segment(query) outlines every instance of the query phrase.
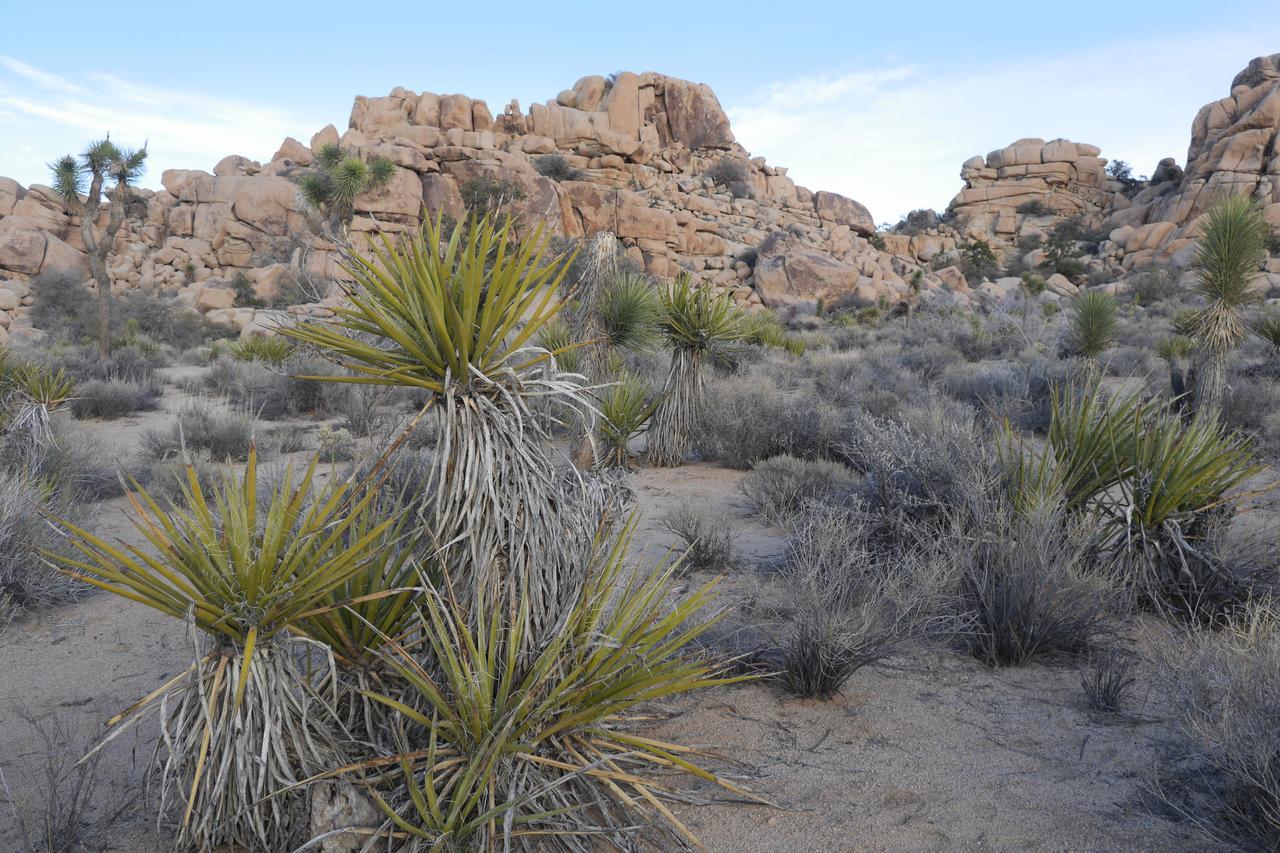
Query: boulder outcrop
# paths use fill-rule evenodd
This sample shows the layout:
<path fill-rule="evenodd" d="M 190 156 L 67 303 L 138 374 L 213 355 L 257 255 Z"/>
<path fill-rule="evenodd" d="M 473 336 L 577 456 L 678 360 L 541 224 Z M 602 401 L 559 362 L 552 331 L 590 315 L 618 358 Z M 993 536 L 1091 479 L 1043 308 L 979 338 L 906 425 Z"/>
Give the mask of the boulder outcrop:
<path fill-rule="evenodd" d="M 656 74 L 623 72 L 610 78 L 586 77 L 548 102 L 523 110 L 514 100 L 496 114 L 483 100 L 396 88 L 385 97 L 356 97 L 344 133 L 329 125 L 311 137 L 309 145 L 287 137 L 268 163 L 230 154 L 209 171 L 166 170 L 160 191 L 138 190 L 136 214 L 121 231 L 109 264 L 114 287 L 174 290 L 209 316 L 249 328 L 242 309 L 227 304 L 227 282 L 242 275 L 255 286 L 267 279 L 278 292 L 281 270 L 314 284 L 339 275 L 337 246 L 322 238 L 297 185 L 324 146 L 337 144 L 348 153 L 389 159 L 396 167 L 389 184 L 356 198 L 347 234 L 403 230 L 425 213 L 459 218 L 480 193 L 494 195 L 523 223 L 539 223 L 557 236 L 576 239 L 605 228 L 617 234 L 634 262 L 661 278 L 683 274 L 728 292 L 742 303 L 812 307 L 819 299 L 898 303 L 909 290 L 903 278 L 921 269 L 917 260 L 878 248 L 872 215 L 863 205 L 833 192 L 811 192 L 737 144 L 726 114 L 709 86 Z M 81 267 L 77 225 L 50 190 L 0 179 L 0 277 L 29 278 L 55 266 Z M 941 279 L 926 271 L 929 289 L 945 288 Z"/>

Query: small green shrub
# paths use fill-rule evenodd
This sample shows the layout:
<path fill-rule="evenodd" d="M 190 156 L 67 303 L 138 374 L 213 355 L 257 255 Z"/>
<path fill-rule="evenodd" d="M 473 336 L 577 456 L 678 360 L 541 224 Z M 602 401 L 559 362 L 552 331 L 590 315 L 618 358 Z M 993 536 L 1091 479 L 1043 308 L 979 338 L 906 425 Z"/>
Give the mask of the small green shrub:
<path fill-rule="evenodd" d="M 534 163 L 535 168 L 540 175 L 558 182 L 565 181 L 575 181 L 582 180 L 584 176 L 582 171 L 572 166 L 562 154 L 554 153 L 538 157 Z"/>

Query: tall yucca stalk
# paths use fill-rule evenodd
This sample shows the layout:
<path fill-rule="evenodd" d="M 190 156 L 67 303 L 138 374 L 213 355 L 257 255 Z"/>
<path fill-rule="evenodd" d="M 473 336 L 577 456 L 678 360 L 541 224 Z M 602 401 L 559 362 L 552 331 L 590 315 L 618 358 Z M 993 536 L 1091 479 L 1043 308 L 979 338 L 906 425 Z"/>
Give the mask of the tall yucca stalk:
<path fill-rule="evenodd" d="M 692 448 L 692 437 L 699 421 L 704 393 L 704 366 L 708 354 L 718 347 L 742 338 L 744 333 L 736 307 L 729 296 L 716 294 L 709 286 L 695 288 L 686 276 L 666 286 L 660 294 L 661 319 L 658 327 L 672 350 L 671 367 L 663 389 L 662 400 L 654 413 L 648 435 L 646 462 L 662 468 L 681 465 Z"/>
<path fill-rule="evenodd" d="M 700 844 L 664 802 L 679 796 L 672 784 L 672 770 L 715 783 L 739 797 L 753 798 L 746 791 L 700 767 L 698 750 L 649 738 L 636 731 L 638 705 L 741 678 L 724 676 L 712 663 L 683 651 L 716 621 L 698 616 L 710 600 L 714 581 L 671 606 L 677 575 L 674 564 L 651 571 L 631 571 L 626 556 L 635 523 L 599 540 L 562 621 L 530 660 L 522 658 L 528 599 L 511 584 L 483 591 L 480 620 L 442 590 L 420 600 L 421 639 L 417 645 L 389 644 L 382 653 L 408 686 L 404 696 L 372 695 L 399 714 L 402 752 L 343 769 L 366 771 L 366 781 L 388 821 L 378 830 L 409 839 L 403 850 L 597 850 L 601 842 L 618 849 L 635 849 L 634 834 L 666 830 L 661 849 Z"/>
<path fill-rule="evenodd" d="M 1193 404 L 1197 413 L 1218 413 L 1224 393 L 1229 356 L 1246 334 L 1244 308 L 1261 300 L 1261 294 L 1252 286 L 1267 255 L 1268 226 L 1259 202 L 1246 196 L 1231 196 L 1212 206 L 1204 216 L 1203 229 L 1192 265 L 1196 273 L 1196 290 L 1209 301 L 1197 314 L 1191 331 L 1198 348 Z"/>
<path fill-rule="evenodd" d="M 497 583 L 496 572 L 531 590 L 531 618 L 539 625 L 553 617 L 556 601 L 580 579 L 561 576 L 565 538 L 558 519 L 556 474 L 544 448 L 546 436 L 530 403 L 545 397 L 571 407 L 586 407 L 581 376 L 544 369 L 554 353 L 530 343 L 562 307 L 556 293 L 572 257 L 550 254 L 549 241 L 540 231 L 514 240 L 509 219 L 500 226 L 487 218 L 460 223 L 445 235 L 438 217 L 401 241 L 384 235 L 365 255 L 352 255 L 345 264 L 355 283 L 347 294 L 352 307 L 337 309 L 337 323 L 304 323 L 285 333 L 321 348 L 352 373 L 317 378 L 321 380 L 404 386 L 433 392 L 427 407 L 437 408 L 440 437 L 422 517 L 445 554 L 455 579 L 469 578 L 477 589 Z"/>
<path fill-rule="evenodd" d="M 328 594 L 375 564 L 394 518 L 363 526 L 352 537 L 353 525 L 368 508 L 372 493 L 357 498 L 345 484 L 325 496 L 313 497 L 314 460 L 298 483 L 288 471 L 265 504 L 259 490 L 256 453 L 251 455 L 242 481 L 229 474 L 208 494 L 190 469 L 183 496 L 164 510 L 142 487 L 129 497 L 136 513 L 135 526 L 146 544 L 116 546 L 64 519 L 55 522 L 71 535 L 72 556 L 48 554 L 69 576 L 190 623 L 214 641 L 190 667 L 110 722 L 119 726 L 109 740 L 158 706 L 167 755 L 162 774 L 161 812 L 174 794 L 181 795 L 182 812 L 173 847 L 203 851 L 225 845 L 271 850 L 290 849 L 306 826 L 305 797 L 295 784 L 338 758 L 332 712 L 332 663 L 302 670 L 284 640 L 304 616 L 327 601 Z"/>

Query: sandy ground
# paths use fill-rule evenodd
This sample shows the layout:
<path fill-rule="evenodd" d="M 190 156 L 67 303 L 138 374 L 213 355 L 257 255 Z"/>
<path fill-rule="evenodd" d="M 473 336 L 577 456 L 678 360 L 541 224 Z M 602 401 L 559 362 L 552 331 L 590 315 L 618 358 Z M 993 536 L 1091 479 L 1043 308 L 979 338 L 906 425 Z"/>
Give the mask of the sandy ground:
<path fill-rule="evenodd" d="M 762 683 L 719 688 L 674 702 L 655 735 L 715 748 L 738 763 L 723 766 L 780 808 L 722 803 L 682 806 L 676 810 L 712 851 L 880 851 L 971 850 L 1116 851 L 1205 849 L 1181 827 L 1144 814 L 1137 804 L 1142 776 L 1156 762 L 1162 711 L 1149 702 L 1126 721 L 1100 720 L 1086 712 L 1076 671 L 1041 667 L 994 671 L 944 649 L 917 648 L 857 674 L 841 695 L 829 702 L 795 700 Z M 187 666 L 192 654 L 182 626 L 141 606 L 97 594 L 78 603 L 34 615 L 0 635 L 0 767 L 19 809 L 34 814 L 35 780 L 45 753 L 19 708 L 85 736 L 101 730 L 102 722 Z M 742 473 L 696 463 L 676 470 L 637 472 L 632 481 L 642 516 L 633 553 L 647 561 L 661 558 L 674 541 L 660 526 L 665 506 L 688 497 L 719 511 L 735 531 L 735 569 L 722 581 L 721 592 L 730 603 L 747 601 L 763 589 L 760 570 L 783 548 L 779 533 L 753 520 L 737 485 Z M 103 788 L 141 805 L 135 791 L 153 730 L 147 726 L 108 749 L 98 771 Z M 186 397 L 171 387 L 162 412 L 122 421 L 78 425 L 101 440 L 103 451 L 127 460 L 144 429 L 165 423 Z M 160 847 L 144 808 L 138 807 L 102 839 L 106 850 L 139 853 Z M 130 535 L 121 500 L 104 504 L 96 526 L 115 535 Z M 13 811 L 0 801 L 0 850 L 14 849 Z"/>

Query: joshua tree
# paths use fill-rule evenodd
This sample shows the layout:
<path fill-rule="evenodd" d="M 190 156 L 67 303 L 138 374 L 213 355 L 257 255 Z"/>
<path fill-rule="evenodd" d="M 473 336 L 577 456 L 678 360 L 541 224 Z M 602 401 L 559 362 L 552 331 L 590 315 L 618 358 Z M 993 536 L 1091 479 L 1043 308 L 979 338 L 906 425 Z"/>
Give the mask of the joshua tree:
<path fill-rule="evenodd" d="M 316 169 L 299 178 L 299 186 L 303 198 L 319 216 L 312 219 L 324 236 L 335 240 L 353 214 L 354 201 L 361 194 L 385 187 L 394 176 L 395 164 L 385 157 L 373 157 L 367 161 L 359 156 L 345 152 L 335 143 L 321 147 L 317 155 Z"/>
<path fill-rule="evenodd" d="M 107 269 L 106 260 L 112 249 L 115 237 L 127 215 L 127 207 L 131 197 L 130 185 L 142 174 L 147 154 L 146 146 L 136 151 L 118 148 L 108 137 L 94 142 L 78 157 L 68 154 L 51 163 L 54 189 L 61 197 L 69 212 L 80 217 L 81 241 L 88 260 L 98 293 L 99 316 L 98 339 L 100 352 L 104 359 L 110 356 L 112 299 L 111 282 Z M 107 222 L 99 229 L 97 222 L 105 191 L 109 194 L 110 209 Z"/>
<path fill-rule="evenodd" d="M 1229 356 L 1246 334 L 1244 308 L 1261 300 L 1261 295 L 1252 285 L 1267 257 L 1268 228 L 1260 205 L 1254 199 L 1243 196 L 1231 196 L 1215 204 L 1205 215 L 1203 234 L 1199 239 L 1193 265 L 1197 275 L 1196 288 L 1209 304 L 1198 312 L 1191 331 L 1197 345 L 1196 373 L 1193 403 L 1196 413 L 1217 413 L 1224 391 Z"/>
<path fill-rule="evenodd" d="M 691 449 L 693 432 L 699 420 L 704 389 L 704 362 L 708 353 L 718 346 L 740 339 L 744 333 L 736 307 L 728 296 L 715 294 L 709 287 L 694 288 L 685 276 L 669 285 L 660 295 L 661 318 L 659 329 L 672 347 L 671 367 L 663 391 L 663 397 L 653 416 L 646 455 L 648 463 L 662 467 L 679 466 Z"/>
<path fill-rule="evenodd" d="M 1194 354 L 1194 342 L 1184 335 L 1174 334 L 1160 340 L 1157 344 L 1157 355 L 1169 365 L 1171 391 L 1177 401 L 1176 406 L 1181 411 L 1185 411 L 1187 407 L 1186 391 L 1188 375 L 1185 362 Z"/>
<path fill-rule="evenodd" d="M 1028 320 L 1031 304 L 1039 299 L 1047 288 L 1047 283 L 1044 277 L 1036 273 L 1024 272 L 1021 277 L 1021 288 L 1023 292 L 1022 319 L 1024 328 Z"/>

